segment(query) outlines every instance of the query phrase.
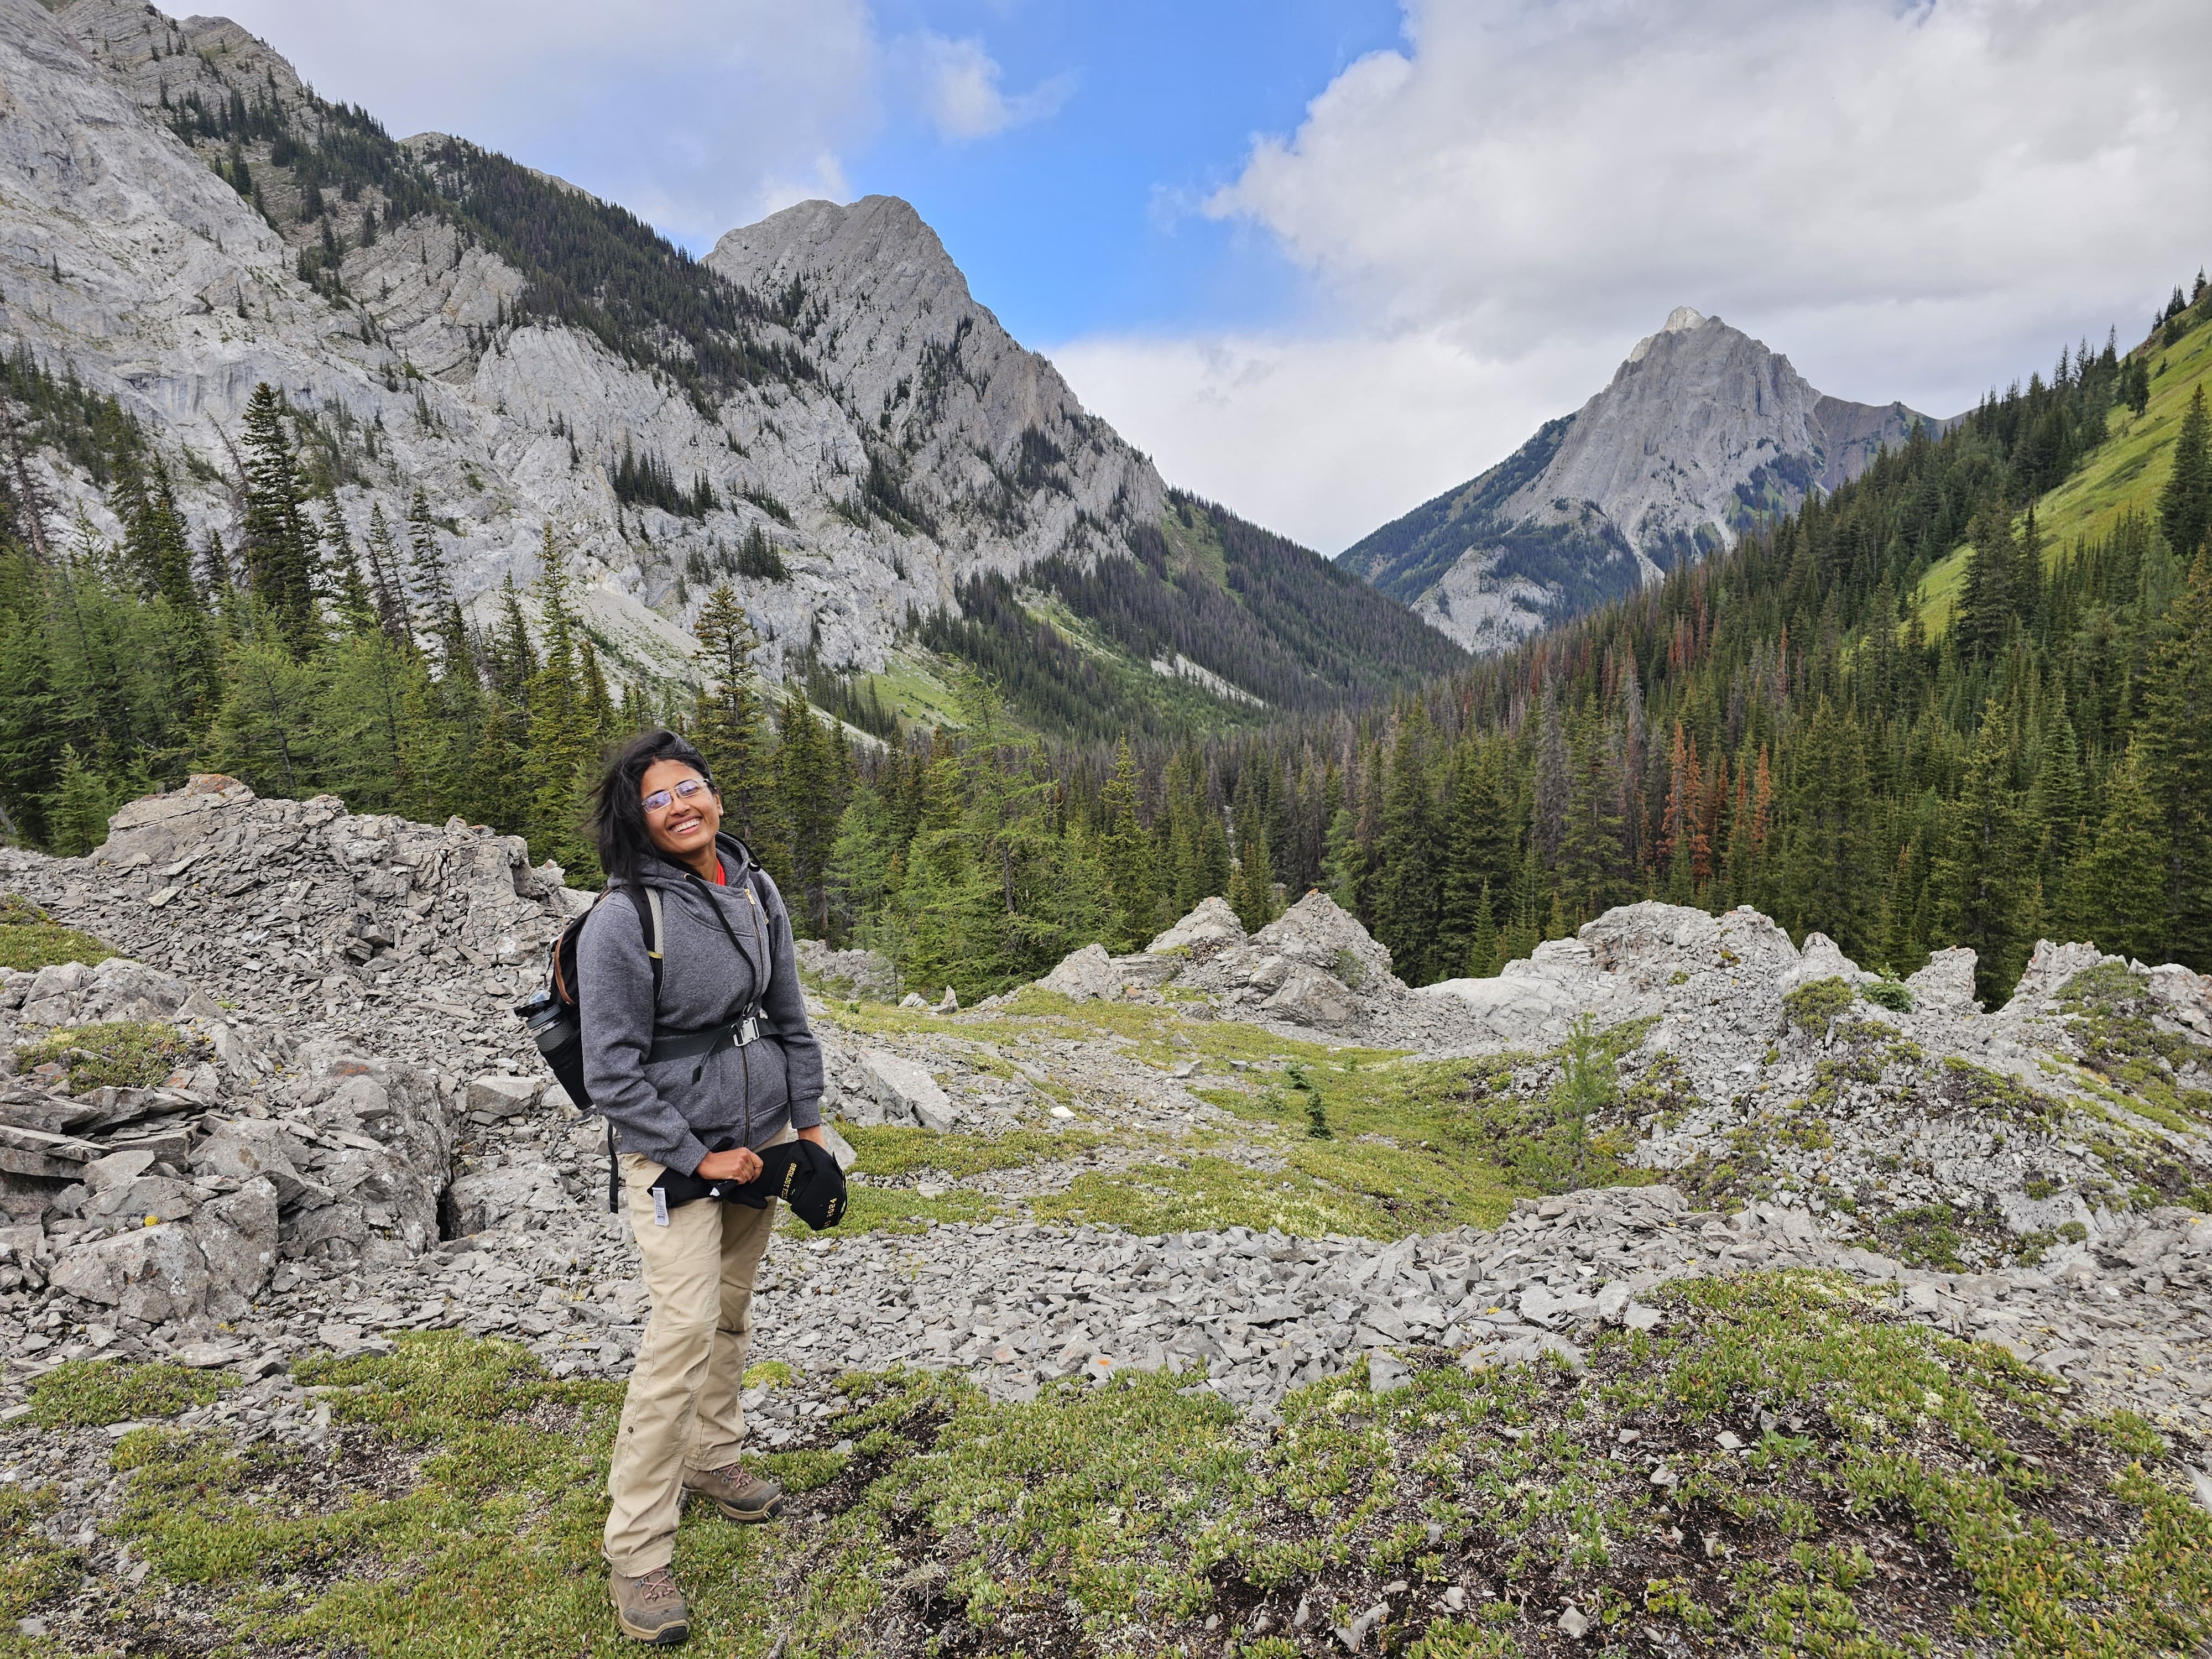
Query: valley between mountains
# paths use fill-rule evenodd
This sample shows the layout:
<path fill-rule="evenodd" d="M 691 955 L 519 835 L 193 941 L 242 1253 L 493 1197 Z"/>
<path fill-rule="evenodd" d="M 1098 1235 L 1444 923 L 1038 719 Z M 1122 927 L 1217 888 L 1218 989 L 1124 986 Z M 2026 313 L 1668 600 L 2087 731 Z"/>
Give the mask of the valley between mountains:
<path fill-rule="evenodd" d="M 777 1528 L 685 1528 L 678 1553 L 708 1652 L 1765 1652 L 1822 1629 L 1877 1651 L 2066 1651 L 2115 1628 L 2143 1653 L 2204 1639 L 2212 1448 L 2212 981 L 2046 943 L 2002 1009 L 1976 1004 L 1971 952 L 1948 952 L 1903 984 L 1864 973 L 1817 934 L 1800 949 L 1762 916 L 1644 903 L 1612 911 L 1493 978 L 1408 990 L 1358 923 L 1316 893 L 1254 936 L 1212 899 L 1139 952 L 1079 951 L 1040 982 L 969 1009 L 888 1001 L 880 959 L 809 946 L 805 973 L 855 1186 L 845 1226 L 817 1237 L 787 1222 L 764 1275 L 748 1407 L 753 1459 L 800 1495 Z M 126 808 L 89 859 L 0 853 L 7 949 L 50 965 L 0 975 L 0 1133 L 9 1159 L 0 1486 L 9 1613 L 27 1652 L 615 1651 L 594 1558 L 607 1436 L 645 1310 L 605 1195 L 600 1133 L 547 1085 L 508 1007 L 580 894 L 509 837 L 279 800 L 209 776 Z"/>

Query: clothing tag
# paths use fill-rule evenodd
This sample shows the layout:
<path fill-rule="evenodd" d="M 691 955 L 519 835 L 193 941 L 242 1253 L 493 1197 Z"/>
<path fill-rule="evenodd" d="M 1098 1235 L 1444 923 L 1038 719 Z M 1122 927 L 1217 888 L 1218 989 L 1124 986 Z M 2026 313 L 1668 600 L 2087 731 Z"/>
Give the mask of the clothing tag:
<path fill-rule="evenodd" d="M 665 1227 L 671 1225 L 670 1212 L 665 1190 L 656 1188 L 653 1192 L 654 1205 L 654 1222 L 657 1226 Z"/>

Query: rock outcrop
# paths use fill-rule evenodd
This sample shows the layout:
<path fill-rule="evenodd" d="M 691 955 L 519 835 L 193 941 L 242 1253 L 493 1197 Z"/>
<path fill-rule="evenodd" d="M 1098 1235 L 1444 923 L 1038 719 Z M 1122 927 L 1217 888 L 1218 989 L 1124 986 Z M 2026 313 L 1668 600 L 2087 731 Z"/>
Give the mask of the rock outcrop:
<path fill-rule="evenodd" d="M 1373 532 L 1346 552 L 1344 562 L 1471 650 L 1501 650 L 1547 623 L 1594 607 L 1735 538 L 1747 525 L 1796 508 L 1808 495 L 1856 477 L 1885 446 L 1900 447 L 1917 422 L 1942 429 L 1900 404 L 1869 406 L 1822 395 L 1764 343 L 1684 307 L 1632 349 L 1610 383 L 1573 415 L 1547 423 L 1518 452 L 1486 473 Z"/>

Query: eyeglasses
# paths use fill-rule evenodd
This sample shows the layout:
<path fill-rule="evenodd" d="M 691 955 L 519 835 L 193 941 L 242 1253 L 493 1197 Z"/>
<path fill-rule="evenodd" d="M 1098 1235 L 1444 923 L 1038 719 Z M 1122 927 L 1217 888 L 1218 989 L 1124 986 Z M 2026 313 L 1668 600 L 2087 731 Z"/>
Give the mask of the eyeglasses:
<path fill-rule="evenodd" d="M 643 796 L 641 803 L 644 811 L 649 813 L 660 811 L 670 805 L 672 799 L 680 799 L 687 802 L 712 787 L 706 781 L 695 776 L 684 779 L 671 789 L 658 790 Z"/>

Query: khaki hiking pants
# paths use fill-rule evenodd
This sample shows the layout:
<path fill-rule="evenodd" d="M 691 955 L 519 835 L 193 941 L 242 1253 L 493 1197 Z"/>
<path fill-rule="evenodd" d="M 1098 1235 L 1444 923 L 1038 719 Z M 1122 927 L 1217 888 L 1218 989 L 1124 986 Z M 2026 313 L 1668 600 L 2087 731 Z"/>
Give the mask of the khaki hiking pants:
<path fill-rule="evenodd" d="M 740 1399 L 750 1340 L 752 1289 L 781 1206 L 773 1200 L 761 1211 L 705 1198 L 670 1210 L 668 1226 L 657 1225 L 650 1187 L 663 1166 L 627 1152 L 619 1160 L 631 1225 L 642 1261 L 652 1311 L 629 1383 L 612 1455 L 604 1553 L 613 1571 L 641 1577 L 672 1562 L 685 1472 L 717 1468 L 736 1461 L 745 1427 Z M 787 1125 L 777 1143 L 796 1137 Z"/>

